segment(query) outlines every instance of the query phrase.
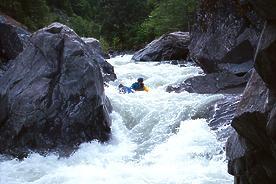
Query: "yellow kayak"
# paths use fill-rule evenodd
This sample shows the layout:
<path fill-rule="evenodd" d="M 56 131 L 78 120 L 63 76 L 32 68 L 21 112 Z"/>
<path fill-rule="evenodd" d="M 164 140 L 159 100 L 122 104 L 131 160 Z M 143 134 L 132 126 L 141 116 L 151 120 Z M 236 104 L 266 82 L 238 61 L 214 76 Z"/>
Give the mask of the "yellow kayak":
<path fill-rule="evenodd" d="M 149 87 L 145 86 L 144 85 L 144 89 L 143 87 L 144 91 L 148 92 L 149 91 Z"/>

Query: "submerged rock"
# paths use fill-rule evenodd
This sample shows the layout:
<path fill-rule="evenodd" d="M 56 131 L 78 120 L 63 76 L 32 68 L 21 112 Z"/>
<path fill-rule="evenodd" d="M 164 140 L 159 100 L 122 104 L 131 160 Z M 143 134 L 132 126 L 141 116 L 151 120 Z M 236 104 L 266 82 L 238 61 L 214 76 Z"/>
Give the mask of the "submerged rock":
<path fill-rule="evenodd" d="M 94 53 L 90 49 L 73 30 L 59 23 L 54 23 L 49 26 L 34 33 L 31 38 L 31 45 L 26 48 L 14 61 L 12 65 L 0 80 L 0 103 L 1 107 L 0 124 L 0 154 L 10 154 L 18 157 L 29 152 L 30 150 L 45 153 L 49 151 L 54 151 L 65 152 L 77 146 L 81 143 L 93 140 L 106 141 L 110 139 L 110 129 L 111 121 L 109 114 L 111 107 L 104 92 L 103 81 L 99 65 L 95 59 Z"/>
<path fill-rule="evenodd" d="M 212 131 L 216 132 L 217 139 L 225 143 L 228 138 L 233 132 L 233 127 L 231 127 L 231 123 L 234 117 L 235 113 L 236 110 L 241 97 L 241 95 L 235 95 L 229 94 L 231 95 L 226 95 L 221 99 L 216 101 L 212 101 L 212 102 L 205 106 L 203 106 L 199 109 L 198 110 L 192 118 L 192 119 L 196 119 L 201 118 L 207 119 L 208 125 Z"/>
<path fill-rule="evenodd" d="M 139 61 L 154 61 L 175 60 L 184 60 L 188 57 L 189 51 L 188 46 L 190 42 L 190 37 L 188 32 L 176 32 L 172 33 L 166 34 L 157 39 L 153 41 L 144 48 L 133 54 L 132 60 Z"/>
<path fill-rule="evenodd" d="M 180 84 L 177 84 L 172 86 L 168 86 L 166 90 L 168 92 L 174 92 L 179 93 L 185 91 L 192 93 L 207 94 L 216 94 L 220 93 L 231 94 L 240 94 L 242 93 L 247 82 L 247 76 L 239 77 L 230 73 L 211 73 L 213 74 L 209 74 L 202 76 L 197 76 L 190 78 L 186 80 Z"/>
<path fill-rule="evenodd" d="M 241 97 L 241 95 L 226 95 L 223 99 L 216 103 L 216 104 L 213 111 L 213 116 L 208 120 L 208 124 L 211 129 L 212 130 L 216 132 L 217 136 L 218 139 L 224 142 L 228 139 L 233 132 L 234 130 L 232 126 L 231 127 L 231 123 L 235 115 L 237 107 L 240 101 Z"/>

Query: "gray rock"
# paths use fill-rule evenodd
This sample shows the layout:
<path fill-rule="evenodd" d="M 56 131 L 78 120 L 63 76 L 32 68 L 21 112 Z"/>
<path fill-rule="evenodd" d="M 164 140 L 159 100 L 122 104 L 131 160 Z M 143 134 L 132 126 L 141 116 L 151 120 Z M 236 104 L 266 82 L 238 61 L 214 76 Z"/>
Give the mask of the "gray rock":
<path fill-rule="evenodd" d="M 265 85 L 265 84 L 260 77 L 256 71 L 254 71 L 244 91 L 243 96 L 241 100 L 237 109 L 235 118 L 233 120 L 232 125 L 236 130 L 239 134 L 251 141 L 255 145 L 264 149 L 266 149 L 270 146 L 267 145 L 269 141 L 268 141 L 265 130 L 266 126 L 266 110 L 265 106 L 266 104 L 266 100 L 268 96 L 268 90 Z"/>
<path fill-rule="evenodd" d="M 214 1 L 201 1 L 201 8 L 198 13 L 197 22 L 191 33 L 191 43 L 189 47 L 191 57 L 195 58 L 195 60 L 205 73 L 224 72 L 229 72 L 235 74 L 243 74 L 252 69 L 253 63 L 254 53 L 256 49 L 261 29 L 258 25 L 263 23 L 256 19 L 253 26 L 250 19 L 240 14 L 242 7 L 239 6 L 236 1 L 230 1 L 216 0 Z"/>
<path fill-rule="evenodd" d="M 167 92 L 171 92 L 173 91 L 179 93 L 183 91 L 186 91 L 191 93 L 208 94 L 216 94 L 220 93 L 231 94 L 241 94 L 245 87 L 247 82 L 247 76 L 239 77 L 233 74 L 229 73 L 211 73 L 213 74 L 209 74 L 202 76 L 196 76 L 188 79 L 183 82 L 184 83 L 174 85 L 172 86 L 168 86 L 166 90 Z"/>
<path fill-rule="evenodd" d="M 236 109 L 241 97 L 240 95 L 225 95 L 224 98 L 216 101 L 213 101 L 208 104 L 207 104 L 199 109 L 198 110 L 192 118 L 192 119 L 196 119 L 201 118 L 207 119 L 208 125 L 209 126 L 211 130 L 215 132 L 218 140 L 224 142 L 226 142 L 227 138 L 232 134 L 234 130 L 232 126 L 231 128 L 231 123 L 234 117 Z"/>
<path fill-rule="evenodd" d="M 275 53 L 276 47 L 276 23 L 273 23 L 267 22 L 262 33 L 256 54 L 255 61 L 255 67 L 259 74 L 267 85 L 270 90 L 276 91 L 276 80 L 275 82 L 276 76 L 276 71 L 275 73 L 276 65 L 276 51 Z"/>
<path fill-rule="evenodd" d="M 82 37 L 82 40 L 87 44 L 94 50 L 95 50 L 95 52 L 100 54 L 104 59 L 110 59 L 110 57 L 107 53 L 106 54 L 103 50 L 99 41 L 100 40 L 98 40 L 94 38 L 90 38 L 92 37 L 88 38 Z"/>
<path fill-rule="evenodd" d="M 29 44 L 29 40 L 30 34 L 24 27 L 8 16 L 0 15 L 0 60 L 5 61 L 5 62 L 9 60 L 14 59 L 18 56 L 18 54 L 22 52 L 25 47 Z"/>
<path fill-rule="evenodd" d="M 108 82 L 113 81 L 117 79 L 117 77 L 114 71 L 114 67 L 109 63 L 105 60 L 105 58 L 109 58 L 107 54 L 104 53 L 101 47 L 100 43 L 97 39 L 93 38 L 82 38 L 83 41 L 88 45 L 90 49 L 96 57 L 95 58 L 99 64 L 100 65 L 102 74 L 105 82 Z"/>
<path fill-rule="evenodd" d="M 216 104 L 213 111 L 213 116 L 208 120 L 208 124 L 210 127 L 217 135 L 218 140 L 225 142 L 226 142 L 227 139 L 234 131 L 233 127 L 231 127 L 231 123 L 235 115 L 236 110 L 241 98 L 241 95 L 226 95 L 223 99 L 216 103 Z"/>
<path fill-rule="evenodd" d="M 254 71 L 243 94 L 243 96 L 238 106 L 235 117 L 232 122 L 232 125 L 236 130 L 228 140 L 227 142 L 226 151 L 228 162 L 228 172 L 235 176 L 235 183 L 247 183 L 251 184 L 258 183 L 266 183 L 271 184 L 276 182 L 276 161 L 272 153 L 273 143 L 267 135 L 266 130 L 268 109 L 267 107 L 269 90 L 256 71 Z"/>
<path fill-rule="evenodd" d="M 49 26 L 38 31 L 32 35 L 31 40 L 32 44 L 25 49 L 14 61 L 12 65 L 0 79 L 0 103 L 1 107 L 0 126 L 0 153 L 12 155 L 19 157 L 24 156 L 30 151 L 36 151 L 42 153 L 47 153 L 50 151 L 57 151 L 61 154 L 71 151 L 81 143 L 93 140 L 105 141 L 109 140 L 111 131 L 110 130 L 111 121 L 109 114 L 111 107 L 104 93 L 103 80 L 99 65 L 90 49 L 73 30 L 59 23 L 54 23 Z"/>
<path fill-rule="evenodd" d="M 188 47 L 188 46 L 190 42 L 190 37 L 188 32 L 176 32 L 172 33 L 166 34 L 157 39 L 153 41 L 144 48 L 133 54 L 132 60 L 139 61 L 154 61 L 175 60 L 185 60 L 187 57 L 189 52 Z"/>
<path fill-rule="evenodd" d="M 226 144 L 226 154 L 228 161 L 228 172 L 233 175 L 239 175 L 237 176 L 244 175 L 246 170 L 245 165 L 245 160 L 244 155 L 247 148 L 242 138 L 238 135 L 236 131 L 233 131 L 232 135 L 228 138 L 228 140 Z"/>

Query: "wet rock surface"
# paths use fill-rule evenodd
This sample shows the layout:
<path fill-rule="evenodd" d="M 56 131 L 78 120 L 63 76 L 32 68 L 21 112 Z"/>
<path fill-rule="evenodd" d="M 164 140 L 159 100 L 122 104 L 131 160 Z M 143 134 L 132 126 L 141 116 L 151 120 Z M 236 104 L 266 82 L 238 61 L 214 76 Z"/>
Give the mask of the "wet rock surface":
<path fill-rule="evenodd" d="M 187 57 L 189 52 L 188 47 L 188 46 L 190 42 L 190 37 L 188 32 L 176 32 L 172 33 L 168 33 L 153 41 L 144 48 L 135 53 L 134 54 L 132 60 L 137 61 L 155 61 L 174 60 L 185 60 Z"/>
<path fill-rule="evenodd" d="M 95 51 L 94 52 L 99 54 L 105 59 L 110 59 L 110 57 L 107 53 L 106 54 L 103 50 L 99 41 L 99 40 L 89 37 L 91 38 L 82 37 L 82 40 L 89 46 L 90 46 L 91 49 Z"/>
<path fill-rule="evenodd" d="M 222 93 L 227 94 L 241 94 L 243 91 L 249 77 L 245 76 L 239 77 L 230 73 L 211 73 L 213 74 L 209 74 L 202 76 L 197 76 L 190 78 L 186 80 L 180 84 L 177 84 L 172 86 L 168 86 L 166 90 L 168 92 L 174 92 L 179 93 L 185 91 L 192 93 L 207 94 L 218 94 Z"/>
<path fill-rule="evenodd" d="M 0 79 L 0 103 L 1 107 L 0 120 L 0 153 L 21 157 L 25 155 L 30 151 L 36 151 L 42 153 L 47 153 L 50 151 L 57 151 L 62 154 L 71 151 L 81 143 L 93 140 L 106 141 L 110 139 L 110 129 L 111 121 L 109 114 L 111 110 L 111 106 L 107 98 L 104 93 L 103 80 L 100 67 L 95 58 L 96 57 L 90 49 L 73 30 L 59 23 L 54 23 L 49 26 L 34 33 L 31 38 L 31 45 L 26 48 L 14 61 L 10 67 Z"/>
<path fill-rule="evenodd" d="M 251 4 L 260 15 L 260 16 L 266 19 L 266 22 L 261 35 L 255 56 L 255 66 L 256 72 L 254 72 L 245 90 L 237 111 L 236 115 L 232 122 L 232 125 L 236 131 L 228 140 L 227 144 L 228 170 L 229 173 L 235 176 L 235 184 L 241 184 L 246 183 L 253 184 L 266 183 L 271 184 L 276 183 L 276 137 L 275 108 L 276 104 L 275 77 L 274 71 L 276 66 L 275 52 L 272 50 L 275 50 L 275 3 L 269 0 L 259 1 L 248 0 L 244 2 Z"/>
<path fill-rule="evenodd" d="M 253 11 L 250 11 L 251 18 L 247 18 L 245 15 L 245 11 L 242 11 L 242 7 L 236 1 L 232 0 L 228 1 L 216 0 L 214 1 L 201 1 L 200 6 L 200 10 L 197 17 L 197 22 L 191 33 L 191 43 L 189 47 L 191 57 L 193 57 L 199 65 L 206 73 L 223 72 L 229 72 L 235 74 L 240 74 L 245 73 L 253 68 L 253 60 L 259 37 L 262 27 L 262 21 L 257 17 Z M 255 21 L 253 26 L 250 21 Z"/>
<path fill-rule="evenodd" d="M 232 128 L 231 123 L 235 115 L 236 110 L 241 98 L 241 95 L 229 94 L 223 96 L 225 97 L 217 101 L 214 101 L 207 105 L 201 108 L 192 118 L 192 119 L 196 119 L 201 118 L 207 119 L 208 124 L 211 130 L 215 132 L 218 140 L 223 141 L 221 142 L 226 142 L 226 141 L 234 131 L 233 126 Z"/>
<path fill-rule="evenodd" d="M 235 117 L 232 122 L 232 126 L 235 128 L 235 132 L 228 141 L 227 155 L 229 160 L 228 165 L 228 169 L 229 173 L 235 176 L 237 183 L 275 183 L 275 174 L 276 168 L 275 159 L 273 156 L 273 143 L 267 134 L 266 128 L 268 117 L 267 99 L 269 95 L 269 91 L 265 84 L 257 73 L 258 72 L 254 72 L 246 88 L 240 103 L 239 104 Z M 245 150 L 241 155 L 240 151 L 241 149 Z"/>
<path fill-rule="evenodd" d="M 211 130 L 215 131 L 217 135 L 218 139 L 225 142 L 227 139 L 234 131 L 233 126 L 232 128 L 231 123 L 235 115 L 237 107 L 240 101 L 241 97 L 241 95 L 226 95 L 223 99 L 216 103 L 216 104 L 214 108 L 212 117 L 210 117 L 208 121 L 209 122 L 208 124 L 211 128 Z"/>
<path fill-rule="evenodd" d="M 233 81 L 238 85 L 239 83 L 235 78 L 249 75 L 252 67 L 255 67 L 240 100 L 238 94 L 242 91 L 237 91 L 233 97 L 225 101 L 217 102 L 214 108 L 209 108 L 207 115 L 203 113 L 204 117 L 208 117 L 209 126 L 215 131 L 225 123 L 227 125 L 231 124 L 233 128 L 225 128 L 222 132 L 223 137 L 228 139 L 226 146 L 226 151 L 228 163 L 228 172 L 235 177 L 234 184 L 259 184 L 264 183 L 271 184 L 276 183 L 276 110 L 276 93 L 275 72 L 276 68 L 275 41 L 275 3 L 270 0 L 260 1 L 256 0 L 234 1 L 225 1 L 215 0 L 213 1 L 201 1 L 200 5 L 201 7 L 197 19 L 197 24 L 191 34 L 190 54 L 207 75 L 195 77 L 187 80 L 174 88 L 170 87 L 168 89 L 173 91 L 180 92 L 184 90 L 191 92 L 204 93 L 214 93 L 219 92 L 220 87 L 226 86 Z M 227 73 L 236 75 L 225 80 L 227 85 L 220 85 L 214 76 Z M 214 115 L 218 118 L 211 119 Z M 217 108 L 220 102 L 221 107 Z"/>
<path fill-rule="evenodd" d="M 95 57 L 95 59 L 99 64 L 100 65 L 102 74 L 105 82 L 108 82 L 113 81 L 117 79 L 117 77 L 114 71 L 114 67 L 104 59 L 110 58 L 109 57 L 109 55 L 105 53 L 101 47 L 100 43 L 97 39 L 93 38 L 82 38 L 82 39 L 89 47 Z"/>
<path fill-rule="evenodd" d="M 276 67 L 276 38 L 276 20 L 273 24 L 273 22 L 267 22 L 265 26 L 262 34 L 260 40 L 256 54 L 255 62 L 256 60 L 255 67 L 256 69 L 262 78 L 266 83 L 271 90 L 276 91 L 276 80 L 275 82 L 276 77 L 276 73 L 274 70 Z"/>

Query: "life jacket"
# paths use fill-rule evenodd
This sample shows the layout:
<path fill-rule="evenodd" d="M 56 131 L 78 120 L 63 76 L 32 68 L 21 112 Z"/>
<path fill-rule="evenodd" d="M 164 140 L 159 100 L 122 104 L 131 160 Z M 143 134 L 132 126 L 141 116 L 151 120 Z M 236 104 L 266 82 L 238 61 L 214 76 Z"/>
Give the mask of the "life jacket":
<path fill-rule="evenodd" d="M 136 82 L 132 84 L 131 89 L 135 90 L 136 91 L 143 91 L 144 90 L 142 86 L 141 86 L 139 82 Z"/>

